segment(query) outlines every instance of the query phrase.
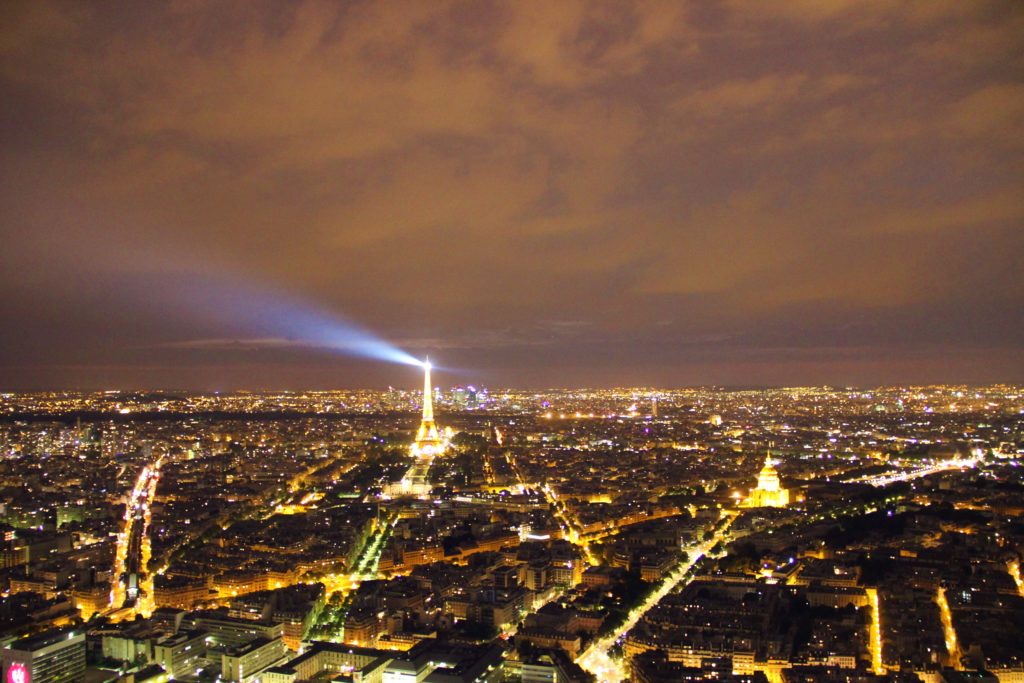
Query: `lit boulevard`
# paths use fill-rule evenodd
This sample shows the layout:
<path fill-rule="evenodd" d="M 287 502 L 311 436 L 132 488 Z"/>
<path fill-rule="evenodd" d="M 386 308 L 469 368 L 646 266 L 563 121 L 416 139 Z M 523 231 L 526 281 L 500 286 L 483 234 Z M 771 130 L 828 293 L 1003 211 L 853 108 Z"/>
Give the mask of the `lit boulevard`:
<path fill-rule="evenodd" d="M 143 467 L 133 488 L 128 495 L 122 531 L 117 536 L 114 565 L 115 581 L 112 588 L 110 606 L 115 612 L 125 606 L 126 599 L 133 601 L 129 611 L 147 615 L 152 611 L 152 592 L 153 578 L 147 567 L 152 552 L 148 534 L 152 515 L 151 504 L 155 497 L 163 455 L 152 463 Z M 133 576 L 139 583 L 133 587 L 128 585 Z"/>
<path fill-rule="evenodd" d="M 960 650 L 956 632 L 953 623 L 953 618 L 947 597 L 945 588 L 939 587 L 936 593 L 936 603 L 939 607 L 942 626 L 944 634 L 947 653 L 948 653 L 949 665 L 956 669 L 962 669 L 960 661 Z"/>
<path fill-rule="evenodd" d="M 579 524 L 570 518 L 565 505 L 558 498 L 557 494 L 552 488 L 548 482 L 540 487 L 553 509 L 567 540 L 582 549 L 589 564 L 594 565 L 598 564 L 590 548 L 589 542 L 578 533 Z"/>
<path fill-rule="evenodd" d="M 977 465 L 977 458 L 956 458 L 926 466 L 883 475 L 871 476 L 851 480 L 856 483 L 862 483 L 880 487 L 888 486 L 898 482 L 904 482 L 929 476 L 943 472 L 957 469 L 972 468 Z"/>
<path fill-rule="evenodd" d="M 884 673 L 882 646 L 882 632 L 881 613 L 877 588 L 866 588 L 870 611 L 869 638 L 868 644 L 872 671 L 876 674 Z"/>
<path fill-rule="evenodd" d="M 690 576 L 691 569 L 718 543 L 725 539 L 736 516 L 735 512 L 728 512 L 711 539 L 700 544 L 686 549 L 687 559 L 679 564 L 663 581 L 659 588 L 645 600 L 630 611 L 625 622 L 616 630 L 591 644 L 580 656 L 577 661 L 584 669 L 592 673 L 601 681 L 615 682 L 628 680 L 628 673 L 621 661 L 610 656 L 609 651 L 617 641 L 632 629 L 645 613 L 667 595 L 686 583 Z"/>

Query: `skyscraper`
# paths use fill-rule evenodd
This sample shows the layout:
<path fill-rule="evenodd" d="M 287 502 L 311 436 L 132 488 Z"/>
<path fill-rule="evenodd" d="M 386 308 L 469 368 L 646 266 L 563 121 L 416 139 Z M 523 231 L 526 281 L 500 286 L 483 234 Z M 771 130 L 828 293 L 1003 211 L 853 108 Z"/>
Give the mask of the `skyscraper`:
<path fill-rule="evenodd" d="M 8 683 L 75 683 L 84 679 L 86 666 L 85 655 L 85 633 L 70 631 L 51 631 L 46 633 L 17 640 L 10 644 L 1 651 L 4 671 L 4 680 Z"/>

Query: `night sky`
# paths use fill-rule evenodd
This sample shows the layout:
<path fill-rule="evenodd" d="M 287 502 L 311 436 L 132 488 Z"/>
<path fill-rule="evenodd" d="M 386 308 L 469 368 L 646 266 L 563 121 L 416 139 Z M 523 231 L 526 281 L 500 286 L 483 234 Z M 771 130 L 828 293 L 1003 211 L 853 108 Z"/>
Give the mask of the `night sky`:
<path fill-rule="evenodd" d="M 143 388 L 200 389 L 418 386 L 416 369 L 326 349 L 323 338 L 352 324 L 450 369 L 440 382 L 532 387 L 1024 382 L 1024 2 L 832 0 L 611 3 L 517 0 L 510 2 L 32 2 L 0 3 L 0 390 Z"/>

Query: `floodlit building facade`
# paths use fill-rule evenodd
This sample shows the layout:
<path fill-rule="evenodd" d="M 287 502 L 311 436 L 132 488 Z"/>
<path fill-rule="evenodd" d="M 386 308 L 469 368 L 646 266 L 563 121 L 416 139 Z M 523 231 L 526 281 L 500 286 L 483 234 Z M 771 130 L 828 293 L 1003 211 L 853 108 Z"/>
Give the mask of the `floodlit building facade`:
<path fill-rule="evenodd" d="M 786 507 L 790 501 L 789 491 L 781 486 L 780 480 L 769 453 L 766 457 L 764 465 L 759 475 L 757 487 L 753 489 L 745 504 L 748 507 Z"/>

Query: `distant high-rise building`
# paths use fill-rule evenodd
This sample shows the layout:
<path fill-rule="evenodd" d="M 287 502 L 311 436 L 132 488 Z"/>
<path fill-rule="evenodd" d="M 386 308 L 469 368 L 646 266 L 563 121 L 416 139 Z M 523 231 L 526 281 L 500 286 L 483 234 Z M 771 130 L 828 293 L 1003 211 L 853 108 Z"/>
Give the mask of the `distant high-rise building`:
<path fill-rule="evenodd" d="M 85 634 L 72 631 L 53 631 L 41 635 L 24 638 L 13 642 L 2 650 L 3 674 L 5 683 L 75 683 L 84 680 L 86 667 L 85 646 Z"/>
<path fill-rule="evenodd" d="M 467 404 L 467 390 L 461 386 L 453 389 L 452 394 L 452 402 L 459 407 L 465 407 Z"/>

